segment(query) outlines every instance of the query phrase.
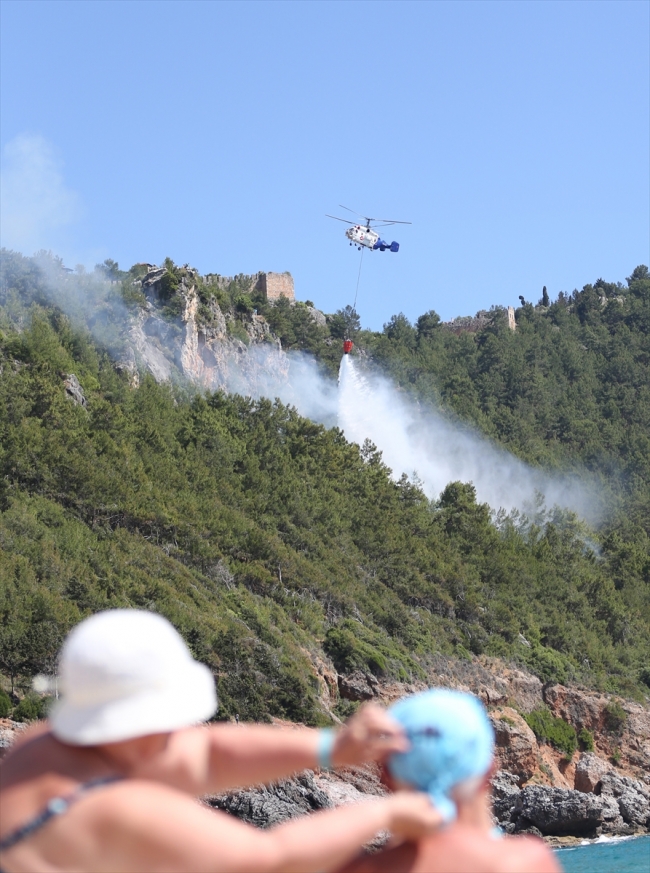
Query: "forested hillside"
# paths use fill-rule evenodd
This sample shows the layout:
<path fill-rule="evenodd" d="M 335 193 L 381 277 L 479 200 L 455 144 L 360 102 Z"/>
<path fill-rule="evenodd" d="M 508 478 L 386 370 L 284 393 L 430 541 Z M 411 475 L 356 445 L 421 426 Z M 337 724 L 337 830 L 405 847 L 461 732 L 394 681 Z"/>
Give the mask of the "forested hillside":
<path fill-rule="evenodd" d="M 277 403 L 165 385 L 143 375 L 137 388 L 115 368 L 110 352 L 87 329 L 49 303 L 44 280 L 35 262 L 3 251 L 0 321 L 0 665 L 7 683 L 25 684 L 36 671 L 50 671 L 61 638 L 84 614 L 114 605 L 154 608 L 174 621 L 198 656 L 217 674 L 223 717 L 238 712 L 247 719 L 278 715 L 318 724 L 330 718 L 318 700 L 318 660 L 331 661 L 340 673 L 361 669 L 382 677 L 423 678 L 433 653 L 500 656 L 523 664 L 544 679 L 576 682 L 637 696 L 650 694 L 650 402 L 649 356 L 650 282 L 646 268 L 636 268 L 627 285 L 598 283 L 546 306 L 523 305 L 517 312 L 517 331 L 509 331 L 502 310 L 493 310 L 482 331 L 455 335 L 430 311 L 413 326 L 399 314 L 380 333 L 356 332 L 357 346 L 418 397 L 435 397 L 528 461 L 551 466 L 583 464 L 599 475 L 610 496 L 611 514 L 600 531 L 587 531 L 576 518 L 558 512 L 536 518 L 494 516 L 486 505 L 477 504 L 471 483 L 453 483 L 432 503 L 406 478 L 394 483 L 374 446 L 349 445 L 337 429 L 326 430 Z M 304 307 L 251 301 L 235 287 L 229 299 L 240 320 L 256 305 L 287 348 L 306 348 L 330 366 L 339 354 L 337 338 L 356 314 L 336 313 L 324 327 L 311 322 Z M 63 386 L 66 374 L 76 374 L 87 405 L 72 403 Z M 141 305 L 126 279 L 121 289 L 129 307 Z M 205 305 L 214 292 L 204 286 Z"/>

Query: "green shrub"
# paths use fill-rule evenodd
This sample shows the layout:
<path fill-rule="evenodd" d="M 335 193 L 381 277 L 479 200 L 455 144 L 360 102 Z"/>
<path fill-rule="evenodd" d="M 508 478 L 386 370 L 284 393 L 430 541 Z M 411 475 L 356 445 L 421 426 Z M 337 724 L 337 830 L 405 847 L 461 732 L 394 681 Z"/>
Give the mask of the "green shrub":
<path fill-rule="evenodd" d="M 524 716 L 524 718 L 539 740 L 549 743 L 559 750 L 564 752 L 569 761 L 577 749 L 578 741 L 575 729 L 561 718 L 554 717 L 548 709 L 539 708 Z"/>
<path fill-rule="evenodd" d="M 4 691 L 0 691 L 0 718 L 7 718 L 12 710 L 13 706 L 12 702 L 9 696 Z"/>
<path fill-rule="evenodd" d="M 240 294 L 235 297 L 234 304 L 236 311 L 242 313 L 249 313 L 253 311 L 254 305 L 250 295 L 246 294 Z"/>
<path fill-rule="evenodd" d="M 346 621 L 340 626 L 328 630 L 323 646 L 326 652 L 331 658 L 337 670 L 343 673 L 348 673 L 357 670 L 365 670 L 377 675 L 383 675 L 387 669 L 386 659 L 378 649 L 360 639 Z"/>
<path fill-rule="evenodd" d="M 340 699 L 334 707 L 334 712 L 340 719 L 345 720 L 352 716 L 356 712 L 360 705 L 360 701 L 352 701 L 344 699 Z"/>
<path fill-rule="evenodd" d="M 627 720 L 627 714 L 620 704 L 616 701 L 612 701 L 605 706 L 605 725 L 608 731 L 615 733 L 620 732 L 624 726 Z"/>
<path fill-rule="evenodd" d="M 162 308 L 161 313 L 166 320 L 170 320 L 172 321 L 176 319 L 182 314 L 184 307 L 184 303 L 183 298 L 179 295 L 174 295 L 167 298 L 167 304 Z"/>
<path fill-rule="evenodd" d="M 243 325 L 240 321 L 227 321 L 227 330 L 230 335 L 248 345 L 250 344 L 250 338 Z"/>
<path fill-rule="evenodd" d="M 534 643 L 530 649 L 526 649 L 520 655 L 526 666 L 544 682 L 552 681 L 565 684 L 569 681 L 568 666 L 565 656 L 559 652 Z"/>
<path fill-rule="evenodd" d="M 594 739 L 592 734 L 587 728 L 582 728 L 578 735 L 578 741 L 582 750 L 585 751 L 590 752 L 594 750 Z"/>
<path fill-rule="evenodd" d="M 41 719 L 46 717 L 52 697 L 41 697 L 29 694 L 15 707 L 13 716 L 16 721 L 29 721 Z"/>

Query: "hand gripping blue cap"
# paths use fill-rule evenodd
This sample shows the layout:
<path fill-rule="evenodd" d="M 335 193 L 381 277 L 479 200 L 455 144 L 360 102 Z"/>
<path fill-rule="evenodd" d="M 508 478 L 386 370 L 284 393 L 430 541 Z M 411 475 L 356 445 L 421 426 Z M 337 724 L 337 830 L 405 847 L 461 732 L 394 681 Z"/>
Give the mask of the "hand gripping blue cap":
<path fill-rule="evenodd" d="M 393 777 L 429 794 L 445 821 L 452 821 L 456 816 L 456 807 L 450 795 L 454 787 L 469 779 L 485 775 L 490 767 L 494 746 L 494 733 L 481 701 L 470 694 L 446 689 L 433 689 L 400 700 L 389 709 L 389 714 L 402 725 L 411 745 L 409 751 L 392 755 L 387 762 L 388 770 Z"/>

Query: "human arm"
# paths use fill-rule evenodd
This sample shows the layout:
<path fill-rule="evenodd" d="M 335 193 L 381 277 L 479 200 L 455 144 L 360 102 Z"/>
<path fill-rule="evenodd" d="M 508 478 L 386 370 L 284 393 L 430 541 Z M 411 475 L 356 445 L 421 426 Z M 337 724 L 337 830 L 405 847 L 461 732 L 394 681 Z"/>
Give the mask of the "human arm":
<path fill-rule="evenodd" d="M 263 832 L 219 812 L 206 810 L 168 789 L 161 789 L 152 804 L 152 788 L 141 784 L 129 787 L 129 793 L 116 809 L 117 819 L 106 823 L 106 841 L 111 840 L 109 851 L 117 844 L 115 859 L 106 859 L 115 871 L 127 868 L 134 871 L 189 870 L 214 873 L 324 873 L 337 869 L 355 856 L 364 844 L 379 831 L 389 830 L 400 839 L 415 838 L 435 829 L 441 822 L 440 817 L 425 795 L 402 791 L 387 797 L 303 816 Z"/>
<path fill-rule="evenodd" d="M 404 791 L 395 793 L 386 798 L 337 808 L 298 819 L 275 828 L 270 834 L 276 842 L 281 860 L 275 869 L 288 873 L 303 873 L 335 870 L 352 859 L 366 843 L 380 831 L 390 831 L 395 842 L 410 839 L 415 839 L 433 831 L 442 825 L 442 818 L 425 794 Z"/>
<path fill-rule="evenodd" d="M 137 770 L 133 776 L 161 781 L 195 795 L 224 792 L 229 789 L 281 779 L 301 770 L 319 768 L 318 751 L 320 731 L 308 728 L 280 728 L 262 725 L 242 725 L 219 724 L 177 732 L 171 736 L 165 753 Z M 361 708 L 335 735 L 331 756 L 331 765 L 338 767 L 385 759 L 391 753 L 404 750 L 409 746 L 401 727 L 389 717 L 383 709 L 374 703 Z"/>

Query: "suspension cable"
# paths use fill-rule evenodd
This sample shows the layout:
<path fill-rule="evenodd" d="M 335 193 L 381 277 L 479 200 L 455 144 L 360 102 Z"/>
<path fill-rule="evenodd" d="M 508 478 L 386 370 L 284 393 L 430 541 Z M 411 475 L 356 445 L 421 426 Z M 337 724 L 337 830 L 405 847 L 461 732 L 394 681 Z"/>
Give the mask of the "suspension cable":
<path fill-rule="evenodd" d="M 356 286 L 354 302 L 353 309 L 356 313 L 356 306 L 360 277 L 363 260 L 364 250 L 365 252 L 365 247 L 362 247 L 361 251 L 361 255 L 359 268 Z"/>

